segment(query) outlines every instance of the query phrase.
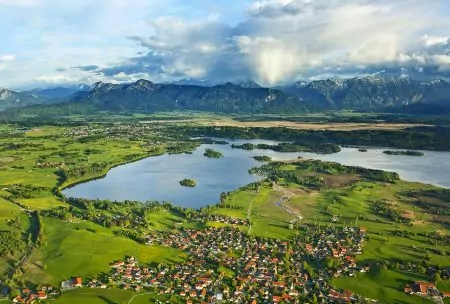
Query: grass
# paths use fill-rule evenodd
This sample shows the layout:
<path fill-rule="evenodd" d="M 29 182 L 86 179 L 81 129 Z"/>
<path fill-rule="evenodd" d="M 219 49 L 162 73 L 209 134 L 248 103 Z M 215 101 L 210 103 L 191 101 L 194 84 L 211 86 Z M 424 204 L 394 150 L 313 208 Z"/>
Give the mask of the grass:
<path fill-rule="evenodd" d="M 1 198 L 0 199 L 0 230 L 18 231 L 22 233 L 24 237 L 25 241 L 27 236 L 30 232 L 31 226 L 30 220 L 28 215 L 24 212 L 17 206 Z M 5 257 L 0 258 L 0 273 L 7 271 L 12 262 L 13 262 L 19 258 L 19 255 L 15 256 L 11 256 Z M 19 218 L 20 226 L 14 227 L 8 223 L 11 221 L 15 220 Z"/>
<path fill-rule="evenodd" d="M 344 226 L 355 225 L 367 228 L 369 239 L 366 243 L 363 254 L 357 257 L 358 263 L 363 263 L 384 260 L 392 261 L 398 259 L 415 263 L 421 263 L 428 253 L 431 258 L 430 263 L 449 266 L 448 257 L 437 254 L 442 249 L 449 250 L 441 246 L 430 245 L 425 237 L 417 235 L 424 232 L 431 233 L 437 230 L 448 233 L 448 229 L 436 222 L 430 217 L 424 216 L 423 222 L 417 222 L 412 226 L 392 222 L 373 213 L 372 205 L 375 201 L 384 199 L 395 202 L 399 210 L 414 210 L 417 219 L 427 212 L 413 206 L 410 199 L 401 195 L 406 190 L 422 189 L 427 186 L 420 184 L 400 181 L 393 185 L 364 181 L 356 181 L 349 185 L 320 191 L 312 191 L 295 184 L 287 185 L 288 190 L 297 194 L 284 203 L 299 210 L 303 217 L 302 222 L 310 224 L 315 223 L 329 225 L 332 217 L 324 212 L 326 208 L 339 217 L 338 225 Z M 213 210 L 214 213 L 242 218 L 246 218 L 248 207 L 252 203 L 251 219 L 253 224 L 252 234 L 283 239 L 290 239 L 296 232 L 288 229 L 289 223 L 293 216 L 272 204 L 283 194 L 265 186 L 258 194 L 254 191 L 241 191 L 233 194 L 227 199 L 227 203 L 240 206 L 243 210 L 227 209 L 221 208 Z M 428 279 L 408 272 L 397 272 L 384 270 L 378 273 L 359 274 L 357 278 L 344 278 L 333 281 L 334 287 L 342 289 L 349 289 L 364 296 L 377 299 L 389 303 L 427 303 L 423 298 L 409 296 L 403 293 L 403 288 L 405 284 L 417 279 L 426 280 Z M 394 236 L 393 231 L 413 231 L 415 235 L 407 237 Z M 446 282 L 439 285 L 443 292 L 448 290 L 450 284 Z M 293 165 L 285 165 L 283 170 L 295 170 Z"/>
<path fill-rule="evenodd" d="M 288 229 L 289 225 L 289 220 L 293 219 L 294 217 L 282 209 L 274 206 L 274 202 L 278 201 L 282 195 L 282 194 L 277 191 L 263 187 L 260 191 L 253 202 L 251 214 L 252 226 L 252 234 L 260 236 L 270 237 L 280 239 L 289 239 L 294 235 L 294 231 Z"/>
<path fill-rule="evenodd" d="M 132 154 L 140 154 L 145 155 L 146 151 L 141 146 L 141 142 L 133 142 L 118 140 L 112 140 L 100 139 L 86 143 L 81 143 L 65 134 L 66 134 L 72 129 L 68 128 L 45 127 L 40 127 L 39 129 L 28 132 L 24 135 L 18 134 L 14 141 L 15 144 L 23 144 L 27 146 L 15 150 L 7 149 L 0 150 L 0 160 L 9 160 L 3 164 L 7 167 L 0 175 L 0 185 L 17 184 L 22 183 L 45 187 L 56 187 L 59 178 L 55 175 L 56 168 L 36 168 L 34 165 L 39 158 L 45 157 L 47 162 L 75 162 L 79 165 L 87 165 L 102 162 L 108 162 L 114 164 L 123 162 L 124 156 Z M 0 148 L 2 144 L 7 145 L 11 143 L 11 138 L 0 139 Z M 85 153 L 87 148 L 97 151 L 89 155 Z M 29 207 L 34 207 L 33 204 Z"/>
<path fill-rule="evenodd" d="M 136 293 L 135 292 L 117 289 L 91 289 L 83 288 L 66 292 L 55 301 L 49 301 L 49 303 L 60 304 L 77 304 L 81 303 L 86 304 L 127 304 Z M 169 296 L 163 295 L 148 295 L 144 294 L 135 298 L 134 298 L 131 304 L 141 304 L 156 303 L 156 299 L 164 302 L 169 300 Z M 185 303 L 174 297 L 170 301 L 170 303 Z"/>
<path fill-rule="evenodd" d="M 35 198 L 27 199 L 18 199 L 17 201 L 33 210 L 46 210 L 60 206 L 63 206 L 64 204 L 60 199 L 54 196 L 50 193 L 46 193 L 44 196 Z"/>
<path fill-rule="evenodd" d="M 386 303 L 398 304 L 411 303 L 432 303 L 434 302 L 421 297 L 408 295 L 403 292 L 403 288 L 406 284 L 410 284 L 414 280 L 423 281 L 427 279 L 425 277 L 408 273 L 396 272 L 388 270 L 383 270 L 379 272 L 375 271 L 362 274 L 358 274 L 356 278 L 344 278 L 334 279 L 332 283 L 336 288 L 350 290 L 363 296 L 368 298 L 377 299 Z"/>
<path fill-rule="evenodd" d="M 282 195 L 282 194 L 268 187 L 264 187 L 258 192 L 251 190 L 247 190 L 235 192 L 231 196 L 227 198 L 226 204 L 234 205 L 241 209 L 218 208 L 212 210 L 212 213 L 238 218 L 245 219 L 247 218 L 247 214 L 250 206 L 250 217 L 252 224 L 251 234 L 261 236 L 283 239 L 288 239 L 295 235 L 293 231 L 288 229 L 290 220 L 294 217 L 282 209 L 274 206 L 274 202 L 278 200 Z"/>
<path fill-rule="evenodd" d="M 406 189 L 419 189 L 429 187 L 421 184 L 399 182 L 393 185 L 360 181 L 347 186 L 343 185 L 319 192 L 302 189 L 299 185 L 290 184 L 286 187 L 297 194 L 285 203 L 301 212 L 304 223 L 320 223 L 328 226 L 332 217 L 323 210 L 328 209 L 340 218 L 337 225 L 358 225 L 366 228 L 369 236 L 363 255 L 357 257 L 360 263 L 382 260 L 400 259 L 420 263 L 429 252 L 433 264 L 448 266 L 448 257 L 437 255 L 438 250 L 449 248 L 429 245 L 426 238 L 416 235 L 421 232 L 443 231 L 448 234 L 448 229 L 437 222 L 422 209 L 413 207 L 410 200 L 401 195 Z M 23 281 L 35 284 L 48 283 L 59 286 L 60 281 L 75 276 L 92 277 L 108 271 L 110 262 L 122 258 L 126 255 L 135 255 L 142 263 L 175 263 L 183 259 L 184 254 L 178 250 L 153 246 L 144 246 L 126 238 L 114 236 L 113 231 L 88 222 L 69 223 L 54 219 L 44 218 L 44 236 L 42 244 L 27 265 Z M 48 188 L 42 194 L 32 198 L 18 198 L 17 201 L 35 210 L 49 209 L 63 204 L 49 192 L 58 183 L 55 168 L 35 169 L 34 162 L 44 155 L 51 162 L 75 162 L 78 167 L 106 161 L 112 164 L 123 163 L 124 156 L 132 154 L 148 155 L 140 141 L 111 140 L 100 139 L 84 144 L 63 135 L 71 129 L 64 127 L 40 127 L 23 135 L 18 133 L 16 138 L 0 138 L 0 166 L 7 169 L 0 171 L 0 195 L 8 195 L 7 187 L 11 184 L 24 183 Z M 293 215 L 273 205 L 283 194 L 267 186 L 258 191 L 241 191 L 233 193 L 226 201 L 240 209 L 213 208 L 212 213 L 246 219 L 250 205 L 251 234 L 282 239 L 291 239 L 297 232 L 288 228 Z M 419 278 L 413 274 L 384 270 L 377 273 L 361 274 L 356 278 L 334 279 L 333 284 L 338 288 L 349 289 L 368 297 L 376 298 L 389 303 L 423 303 L 423 299 L 405 295 L 402 291 L 404 283 Z M 111 303 L 124 303 L 134 293 L 117 290 L 93 290 L 81 289 L 66 293 L 54 303 Z M 391 222 L 372 213 L 373 200 L 394 200 L 402 211 L 412 210 L 418 219 L 423 216 L 424 221 L 410 226 Z M 28 217 L 20 209 L 0 199 L 0 229 L 13 229 L 5 221 L 20 216 L 22 225 L 21 230 L 25 232 L 30 230 Z M 172 230 L 180 219 L 176 214 L 149 214 L 154 230 Z M 216 223 L 201 224 L 187 221 L 181 227 L 201 229 L 207 226 L 223 226 Z M 398 237 L 391 234 L 397 230 L 416 232 L 414 237 Z M 14 150 L 4 148 L 12 142 L 32 145 Z M 143 296 L 132 303 L 151 303 L 154 299 Z M 443 282 L 438 286 L 444 291 L 450 291 L 449 282 Z M 0 260 L 0 272 L 8 267 L 8 260 Z M 11 126 L 0 125 L 0 131 L 15 129 Z M 297 170 L 294 165 L 286 164 L 284 170 Z M 217 118 L 205 116 L 196 121 L 207 121 Z M 97 151 L 93 154 L 85 154 L 87 148 Z M 219 123 L 229 123 L 231 119 L 225 118 Z M 246 232 L 248 227 L 238 227 Z M 69 182 L 87 179 L 83 177 Z"/>
<path fill-rule="evenodd" d="M 49 283 L 57 286 L 61 281 L 75 276 L 90 277 L 95 277 L 102 273 L 109 271 L 109 263 L 115 260 L 122 259 L 127 255 L 136 256 L 141 262 L 146 263 L 154 262 L 159 263 L 172 263 L 181 261 L 185 255 L 176 249 L 142 245 L 126 238 L 114 236 L 110 230 L 88 222 L 75 223 L 67 223 L 56 219 L 44 218 L 44 226 L 45 240 L 28 265 L 24 280 L 34 283 Z"/>

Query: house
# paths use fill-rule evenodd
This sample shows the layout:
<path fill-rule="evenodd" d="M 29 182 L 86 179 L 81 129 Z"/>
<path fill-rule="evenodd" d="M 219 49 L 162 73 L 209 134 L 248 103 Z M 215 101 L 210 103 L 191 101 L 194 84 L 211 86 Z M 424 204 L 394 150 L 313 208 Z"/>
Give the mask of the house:
<path fill-rule="evenodd" d="M 432 283 L 418 281 L 414 283 L 413 288 L 413 292 L 414 292 L 421 295 L 427 295 L 428 293 L 428 289 L 434 289 L 435 287 L 436 286 Z"/>
<path fill-rule="evenodd" d="M 37 298 L 40 300 L 44 300 L 48 298 L 47 294 L 45 293 L 47 292 L 42 291 L 38 291 L 37 294 Z"/>
<path fill-rule="evenodd" d="M 78 277 L 74 278 L 73 282 L 73 286 L 76 287 L 80 287 L 84 286 L 82 284 L 82 279 L 81 277 Z"/>

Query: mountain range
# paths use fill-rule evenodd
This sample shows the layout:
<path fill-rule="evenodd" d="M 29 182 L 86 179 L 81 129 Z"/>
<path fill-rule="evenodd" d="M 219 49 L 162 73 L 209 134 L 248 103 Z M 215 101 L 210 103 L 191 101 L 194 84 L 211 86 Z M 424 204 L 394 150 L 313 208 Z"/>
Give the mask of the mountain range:
<path fill-rule="evenodd" d="M 0 111 L 10 108 L 23 107 L 31 105 L 40 104 L 45 103 L 45 101 L 38 97 L 32 94 L 17 92 L 11 90 L 5 89 L 0 89 Z"/>
<path fill-rule="evenodd" d="M 88 90 L 89 86 L 84 84 L 80 84 L 80 85 L 65 87 L 59 86 L 59 87 L 40 89 L 34 89 L 29 91 L 25 91 L 24 93 L 33 95 L 39 98 L 49 99 L 66 98 L 67 98 L 76 93 L 82 91 Z"/>
<path fill-rule="evenodd" d="M 320 80 L 309 82 L 295 82 L 288 85 L 274 88 L 264 88 L 252 80 L 213 85 L 205 81 L 183 80 L 174 83 L 158 84 L 143 79 L 132 83 L 117 84 L 98 82 L 89 87 L 83 86 L 67 88 L 57 88 L 24 92 L 16 92 L 4 89 L 0 91 L 0 110 L 15 107 L 23 107 L 39 104 L 43 106 L 33 108 L 51 111 L 53 109 L 61 113 L 70 112 L 76 109 L 80 112 L 86 111 L 143 112 L 149 113 L 159 111 L 182 110 L 190 110 L 232 113 L 275 113 L 340 110 L 400 112 L 450 112 L 450 83 L 442 80 L 427 82 L 417 82 L 409 79 L 373 76 L 357 78 Z"/>

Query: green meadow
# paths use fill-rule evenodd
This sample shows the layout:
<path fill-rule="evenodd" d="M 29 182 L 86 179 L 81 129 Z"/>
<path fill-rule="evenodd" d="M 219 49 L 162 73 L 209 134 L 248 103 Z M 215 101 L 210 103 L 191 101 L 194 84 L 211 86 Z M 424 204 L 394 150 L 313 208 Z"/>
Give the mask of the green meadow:
<path fill-rule="evenodd" d="M 0 199 L 0 231 L 15 231 L 21 234 L 25 242 L 27 241 L 33 227 L 29 216 L 17 206 L 1 198 Z M 20 258 L 20 253 L 12 255 L 8 255 L 4 258 L 0 258 L 0 273 L 4 273 L 11 269 L 11 265 Z"/>
<path fill-rule="evenodd" d="M 66 292 L 55 301 L 49 301 L 49 303 L 62 304 L 77 304 L 81 303 L 86 304 L 128 304 L 132 298 L 132 302 L 129 304 L 143 304 L 156 303 L 156 299 L 163 302 L 170 301 L 170 303 L 186 303 L 179 298 L 163 295 L 145 294 L 145 290 L 140 294 L 135 293 L 135 292 L 117 289 L 91 289 L 83 288 Z M 134 299 L 133 296 L 137 296 Z"/>
<path fill-rule="evenodd" d="M 82 276 L 83 278 L 96 277 L 100 274 L 108 272 L 110 262 L 122 259 L 126 256 L 132 255 L 144 262 L 167 263 L 173 263 L 182 261 L 185 255 L 176 249 L 143 245 L 126 238 L 113 235 L 111 230 L 89 222 L 69 223 L 54 218 L 44 218 L 44 233 L 45 237 L 43 243 L 28 264 L 24 277 L 25 282 L 58 284 L 63 280 L 76 276 Z"/>
<path fill-rule="evenodd" d="M 356 278 L 346 278 L 334 279 L 332 282 L 335 287 L 340 289 L 351 290 L 366 297 L 377 299 L 383 302 L 395 304 L 412 303 L 432 303 L 434 302 L 422 297 L 408 295 L 403 292 L 403 286 L 411 283 L 412 280 L 422 281 L 427 279 L 426 277 L 407 273 L 397 272 L 386 270 L 381 271 L 373 271 L 368 273 L 358 274 Z"/>

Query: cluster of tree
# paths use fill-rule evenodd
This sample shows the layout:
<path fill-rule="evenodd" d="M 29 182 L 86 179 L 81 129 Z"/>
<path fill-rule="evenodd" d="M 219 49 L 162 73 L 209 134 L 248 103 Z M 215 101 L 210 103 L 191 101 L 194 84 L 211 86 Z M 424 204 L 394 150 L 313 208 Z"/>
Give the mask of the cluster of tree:
<path fill-rule="evenodd" d="M 41 196 L 43 192 L 48 191 L 49 189 L 28 184 L 13 184 L 15 185 L 10 185 L 7 187 L 7 191 L 11 194 L 12 198 L 23 198 L 27 199 L 34 198 Z"/>
<path fill-rule="evenodd" d="M 256 156 L 252 157 L 252 158 L 259 162 L 269 162 L 271 161 L 271 157 L 267 156 Z"/>
<path fill-rule="evenodd" d="M 176 142 L 178 143 L 171 144 L 166 147 L 167 152 L 170 154 L 179 154 L 193 151 L 194 150 L 198 147 L 198 144 L 194 142 Z"/>
<path fill-rule="evenodd" d="M 429 197 L 438 199 L 446 202 L 450 202 L 450 189 L 442 188 L 432 188 L 434 189 L 430 189 L 412 190 L 407 192 L 406 195 L 412 198 L 421 199 L 419 198 L 425 197 Z"/>
<path fill-rule="evenodd" d="M 144 237 L 143 239 L 143 234 L 138 231 L 133 230 L 119 229 L 118 230 L 114 230 L 114 232 L 113 233 L 118 236 L 123 236 L 131 239 L 139 243 L 144 243 L 145 241 Z"/>
<path fill-rule="evenodd" d="M 94 134 L 96 135 L 91 135 L 78 138 L 76 141 L 84 144 L 92 142 L 96 142 L 100 140 L 105 139 L 105 134 Z"/>
<path fill-rule="evenodd" d="M 404 217 L 402 214 L 396 207 L 393 203 L 385 201 L 377 201 L 379 202 L 374 202 L 372 205 L 372 210 L 376 215 L 387 218 L 395 222 L 400 222 L 408 225 L 412 224 L 412 220 L 413 219 Z"/>
<path fill-rule="evenodd" d="M 180 184 L 181 185 L 187 187 L 196 187 L 196 181 L 192 179 L 188 179 L 186 178 L 184 179 L 179 182 Z"/>
<path fill-rule="evenodd" d="M 214 149 L 207 149 L 205 150 L 204 155 L 205 157 L 212 158 L 222 158 L 223 156 L 223 154 L 221 152 L 213 150 Z"/>
<path fill-rule="evenodd" d="M 442 234 L 438 232 L 429 233 L 427 232 L 422 232 L 417 234 L 420 236 L 422 236 L 426 238 L 428 243 L 434 246 L 438 245 L 443 246 L 450 246 L 450 236 L 448 235 Z"/>
<path fill-rule="evenodd" d="M 447 140 L 450 136 L 450 128 L 442 127 L 422 127 L 410 128 L 403 130 L 356 130 L 351 132 L 345 131 L 321 130 L 298 130 L 287 128 L 279 128 L 275 127 L 267 128 L 246 128 L 227 126 L 223 126 L 219 128 L 214 126 L 199 126 L 195 127 L 177 126 L 173 126 L 172 132 L 184 132 L 190 136 L 194 137 L 203 136 L 213 137 L 232 138 L 263 139 L 298 142 L 305 144 L 319 144 L 330 143 L 342 145 L 374 146 L 379 147 L 391 147 L 403 149 L 447 150 L 450 150 L 450 141 Z"/>
<path fill-rule="evenodd" d="M 380 170 L 375 170 L 358 167 L 346 166 L 338 163 L 328 162 L 324 162 L 316 160 L 309 160 L 307 161 L 299 161 L 290 164 L 296 166 L 296 170 L 290 171 L 280 169 L 285 164 L 281 162 L 274 162 L 248 170 L 250 174 L 257 174 L 265 177 L 270 181 L 277 182 L 281 179 L 285 179 L 286 181 L 296 183 L 314 189 L 321 189 L 327 186 L 327 182 L 322 175 L 352 174 L 361 176 L 369 180 L 375 181 L 388 182 L 392 183 L 400 178 L 397 173 L 388 172 Z"/>
<path fill-rule="evenodd" d="M 27 150 L 27 148 L 31 148 L 33 150 L 43 147 L 43 144 L 41 143 L 23 142 L 21 143 L 7 143 L 0 146 L 0 151 L 4 151 L 19 150 L 24 151 L 22 150 Z"/>
<path fill-rule="evenodd" d="M 22 252 L 26 247 L 26 243 L 23 239 L 21 234 L 19 232 L 13 231 L 0 231 L 0 257 L 5 257 L 9 255 L 14 255 L 15 253 Z"/>
<path fill-rule="evenodd" d="M 278 152 L 313 152 L 321 154 L 331 154 L 340 152 L 341 148 L 335 144 L 325 143 L 303 142 L 296 142 L 292 143 L 280 143 L 276 145 L 260 144 L 255 145 L 250 143 L 246 143 L 241 145 L 232 144 L 231 147 L 237 149 L 252 150 L 256 149 L 263 150 L 270 150 Z"/>
<path fill-rule="evenodd" d="M 411 150 L 403 151 L 386 150 L 382 153 L 389 155 L 397 155 L 414 156 L 422 156 L 426 155 L 422 152 L 416 151 L 409 151 Z"/>
<path fill-rule="evenodd" d="M 394 259 L 393 261 L 383 260 L 375 262 L 375 267 L 382 269 L 390 269 L 396 271 L 401 270 L 416 273 L 422 275 L 426 275 L 429 281 L 437 283 L 444 279 L 450 278 L 448 269 L 443 268 L 438 265 L 432 265 L 430 262 L 431 257 L 428 253 L 423 260 L 419 263 L 398 259 Z"/>
<path fill-rule="evenodd" d="M 229 142 L 224 140 L 220 140 L 209 138 L 202 138 L 200 139 L 201 143 L 206 144 L 213 144 L 224 145 L 228 145 L 229 143 Z"/>
<path fill-rule="evenodd" d="M 167 212 L 171 212 L 181 217 L 189 218 L 200 211 L 194 210 L 172 205 L 168 202 L 149 201 L 145 202 L 129 201 L 128 200 L 120 202 L 105 200 L 92 200 L 80 198 L 63 198 L 70 207 L 59 207 L 41 212 L 43 216 L 58 218 L 65 221 L 80 220 L 86 220 L 108 228 L 112 228 L 117 227 L 125 230 L 130 229 L 134 231 L 141 231 L 148 229 L 155 224 L 150 220 L 150 214 L 161 214 Z"/>
<path fill-rule="evenodd" d="M 450 118 L 444 115 L 440 116 L 418 115 L 402 114 L 398 113 L 394 114 L 386 113 L 387 114 L 367 113 L 363 115 L 348 115 L 337 113 L 332 113 L 328 115 L 287 115 L 279 116 L 281 115 L 259 116 L 255 115 L 243 116 L 239 116 L 233 119 L 242 122 L 253 122 L 276 121 L 283 121 L 307 123 L 374 123 L 376 124 L 382 122 L 382 123 L 405 124 L 418 124 L 437 125 L 450 124 Z"/>
<path fill-rule="evenodd" d="M 109 162 L 103 162 L 99 163 L 87 164 L 86 165 L 75 167 L 64 169 L 60 169 L 55 172 L 60 178 L 60 180 L 65 181 L 71 179 L 76 179 L 88 176 L 96 176 L 105 173 L 111 165 Z"/>
<path fill-rule="evenodd" d="M 450 210 L 448 210 L 448 204 L 450 204 L 450 189 L 440 188 L 434 188 L 430 189 L 426 189 L 414 190 L 406 192 L 405 195 L 409 197 L 414 199 L 413 204 L 417 206 L 426 210 L 426 212 L 435 215 L 446 216 L 450 216 Z"/>
<path fill-rule="evenodd" d="M 435 205 L 430 202 L 422 200 L 418 200 L 413 202 L 416 206 L 420 207 L 426 210 L 426 212 L 430 214 L 437 215 L 450 216 L 450 210 L 448 206 L 442 205 Z"/>

